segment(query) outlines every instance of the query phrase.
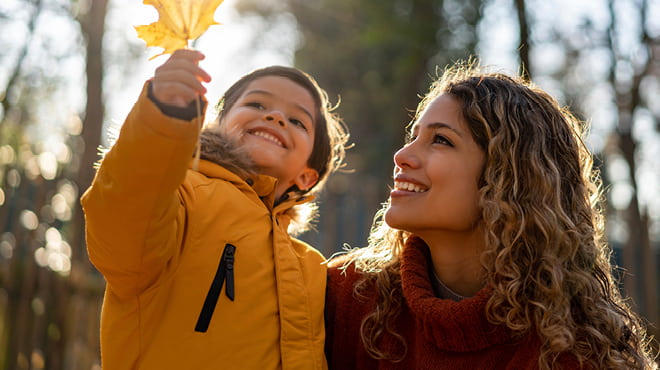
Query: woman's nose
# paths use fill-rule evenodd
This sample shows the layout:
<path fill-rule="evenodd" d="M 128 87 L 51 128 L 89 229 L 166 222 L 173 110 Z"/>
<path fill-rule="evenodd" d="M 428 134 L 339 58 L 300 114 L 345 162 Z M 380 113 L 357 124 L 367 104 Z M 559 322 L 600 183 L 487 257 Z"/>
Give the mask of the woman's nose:
<path fill-rule="evenodd" d="M 400 149 L 395 153 L 393 157 L 395 165 L 400 168 L 406 168 L 404 167 L 413 168 L 417 168 L 420 166 L 421 162 L 418 156 L 412 143 L 406 145 Z"/>
<path fill-rule="evenodd" d="M 270 110 L 265 116 L 266 121 L 271 121 L 276 123 L 280 125 L 281 126 L 285 126 L 286 122 L 286 120 L 283 113 L 278 110 Z"/>

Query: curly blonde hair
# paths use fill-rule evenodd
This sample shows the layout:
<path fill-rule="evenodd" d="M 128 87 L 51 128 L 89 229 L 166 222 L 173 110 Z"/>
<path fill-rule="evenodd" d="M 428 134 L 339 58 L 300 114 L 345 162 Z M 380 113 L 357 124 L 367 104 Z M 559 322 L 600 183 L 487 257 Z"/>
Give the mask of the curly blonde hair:
<path fill-rule="evenodd" d="M 572 354 L 580 363 L 598 368 L 656 368 L 649 352 L 649 341 L 640 320 L 620 295 L 612 274 L 609 248 L 604 240 L 604 226 L 599 175 L 593 168 L 592 156 L 582 139 L 586 126 L 543 91 L 526 81 L 499 73 L 489 72 L 473 61 L 458 63 L 446 69 L 417 107 L 415 120 L 434 99 L 448 93 L 460 102 L 463 115 L 477 144 L 484 150 L 486 161 L 479 182 L 479 201 L 486 242 L 481 258 L 486 284 L 494 289 L 485 312 L 491 322 L 503 324 L 519 335 L 535 331 L 543 342 L 538 366 L 542 369 L 551 369 L 559 354 Z M 351 251 L 350 262 L 365 273 L 354 289 L 357 294 L 363 294 L 367 286 L 375 286 L 379 295 L 378 307 L 363 320 L 361 331 L 365 347 L 373 358 L 395 361 L 402 359 L 402 354 L 383 353 L 377 346 L 377 340 L 385 331 L 393 334 L 405 346 L 405 340 L 391 329 L 390 324 L 401 308 L 402 296 L 399 268 L 401 251 L 410 233 L 389 228 L 383 220 L 386 203 L 376 216 L 368 247 Z"/>

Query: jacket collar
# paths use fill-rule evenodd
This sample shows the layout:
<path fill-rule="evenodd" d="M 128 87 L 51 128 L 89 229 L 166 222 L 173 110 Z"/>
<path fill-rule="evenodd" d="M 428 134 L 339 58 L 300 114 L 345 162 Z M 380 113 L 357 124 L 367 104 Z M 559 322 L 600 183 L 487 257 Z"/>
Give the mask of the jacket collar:
<path fill-rule="evenodd" d="M 275 205 L 275 191 L 278 179 L 265 175 L 260 175 L 244 149 L 233 140 L 216 127 L 213 126 L 204 130 L 200 133 L 201 153 L 201 160 L 199 166 L 199 171 L 208 177 L 217 178 L 231 182 L 243 191 L 247 191 L 251 188 L 266 206 L 271 211 L 277 214 L 286 212 L 294 206 L 312 201 L 316 197 L 309 195 L 301 196 L 291 193 L 286 195 Z"/>
<path fill-rule="evenodd" d="M 284 213 L 294 206 L 313 201 L 316 198 L 312 195 L 297 196 L 292 193 L 285 195 L 286 198 L 275 205 L 275 191 L 277 183 L 277 179 L 267 175 L 254 175 L 245 180 L 235 173 L 216 163 L 202 159 L 199 163 L 198 171 L 208 177 L 215 178 L 230 182 L 243 191 L 255 193 L 269 210 L 276 214 Z"/>

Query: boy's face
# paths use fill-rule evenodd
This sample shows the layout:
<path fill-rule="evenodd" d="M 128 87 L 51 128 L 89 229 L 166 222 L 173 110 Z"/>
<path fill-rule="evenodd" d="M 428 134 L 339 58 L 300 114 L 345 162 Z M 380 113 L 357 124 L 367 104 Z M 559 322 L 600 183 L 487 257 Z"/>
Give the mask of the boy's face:
<path fill-rule="evenodd" d="M 279 180 L 275 197 L 280 197 L 284 191 L 294 185 L 303 190 L 312 187 L 318 179 L 318 172 L 308 167 L 307 163 L 313 149 L 316 117 L 315 103 L 310 93 L 303 87 L 284 77 L 274 76 L 265 76 L 251 82 L 220 122 L 221 128 L 233 136 L 238 137 L 239 144 L 246 149 L 262 174 L 273 176 Z"/>

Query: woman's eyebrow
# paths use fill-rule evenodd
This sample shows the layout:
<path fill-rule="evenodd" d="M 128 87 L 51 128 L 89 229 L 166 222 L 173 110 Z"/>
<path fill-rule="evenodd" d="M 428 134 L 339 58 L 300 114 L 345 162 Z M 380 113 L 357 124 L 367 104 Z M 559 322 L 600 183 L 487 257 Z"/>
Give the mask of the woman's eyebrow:
<path fill-rule="evenodd" d="M 461 132 L 452 126 L 446 123 L 442 122 L 433 122 L 423 126 L 422 128 L 426 130 L 447 129 L 451 130 L 452 131 L 458 135 L 459 137 L 463 138 L 464 136 Z M 411 132 L 413 135 L 419 131 L 421 125 L 415 123 L 412 128 Z"/>
<path fill-rule="evenodd" d="M 271 96 L 271 97 L 275 96 L 275 94 L 269 91 L 257 89 L 253 90 L 251 90 L 247 92 L 246 92 L 244 96 L 253 95 L 251 94 L 264 95 Z M 295 107 L 302 111 L 303 112 L 309 117 L 312 122 L 314 122 L 314 119 L 312 114 L 306 108 L 299 104 L 295 103 L 294 102 Z"/>

